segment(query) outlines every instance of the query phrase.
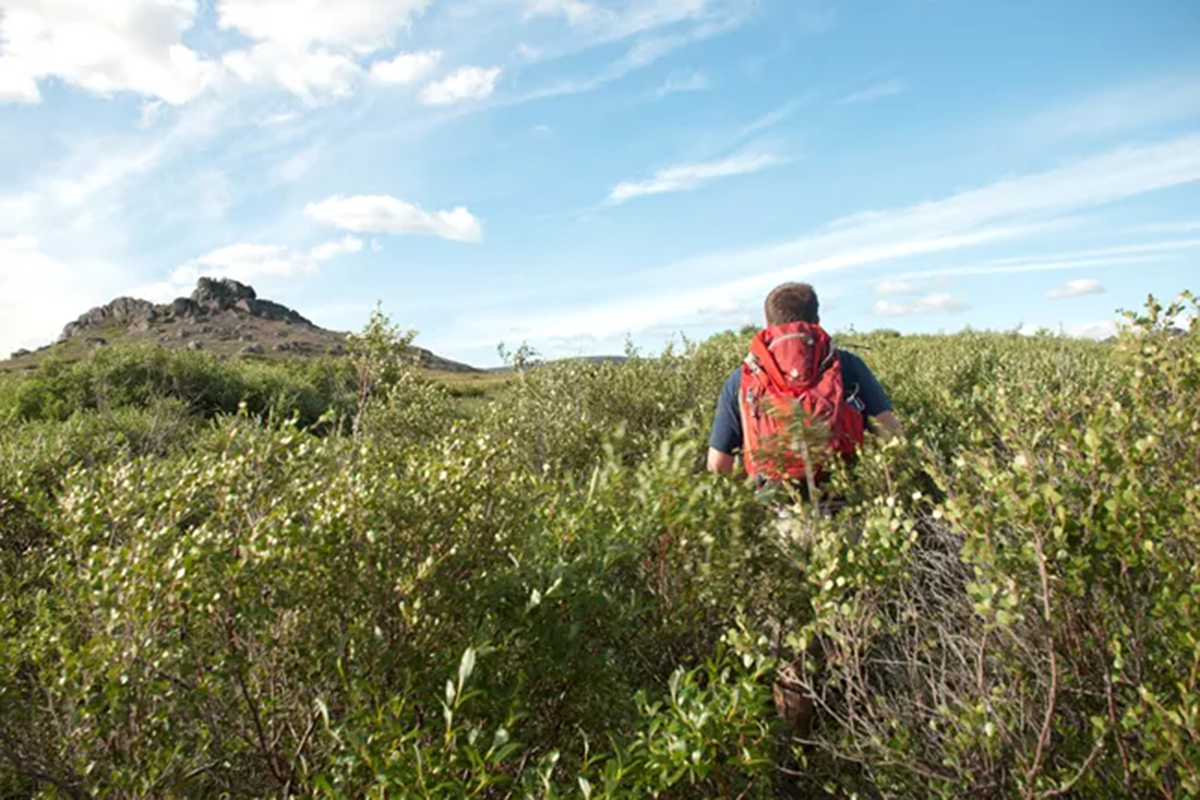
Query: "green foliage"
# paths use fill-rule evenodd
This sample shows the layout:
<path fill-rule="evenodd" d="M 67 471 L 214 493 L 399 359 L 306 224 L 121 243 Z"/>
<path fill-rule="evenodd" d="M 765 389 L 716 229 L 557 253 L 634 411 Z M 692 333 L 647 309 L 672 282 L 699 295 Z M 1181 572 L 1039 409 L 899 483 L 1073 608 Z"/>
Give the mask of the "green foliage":
<path fill-rule="evenodd" d="M 0 384 L 0 420 L 14 422 L 39 421 L 63 421 L 80 412 L 95 411 L 107 412 L 125 408 L 145 408 L 167 398 L 184 403 L 194 413 L 205 418 L 235 413 L 243 403 L 255 415 L 284 417 L 297 413 L 304 424 L 312 424 L 331 411 L 345 413 L 352 409 L 343 387 L 348 383 L 336 361 L 283 365 L 258 362 L 223 362 L 209 352 L 173 351 L 155 347 L 120 346 L 97 349 L 80 361 L 68 363 L 48 359 L 33 375 L 9 379 Z"/>
<path fill-rule="evenodd" d="M 1113 345 L 1017 335 L 897 336 L 885 331 L 848 337 L 890 390 L 908 438 L 869 442 L 854 467 L 837 470 L 817 503 L 770 505 L 740 481 L 703 473 L 704 439 L 720 384 L 741 359 L 750 330 L 619 363 L 542 363 L 525 347 L 511 355 L 515 373 L 502 394 L 470 415 L 411 362 L 411 338 L 376 312 L 343 365 L 224 364 L 202 353 L 100 351 L 74 366 L 51 365 L 0 386 L 5 435 L 0 441 L 0 796 L 640 797 L 905 796 L 1192 796 L 1200 793 L 1200 463 L 1197 459 L 1200 328 L 1176 333 L 1188 296 L 1166 308 L 1152 300 Z M 776 720 L 771 685 L 780 678 L 816 699 L 816 727 L 790 733 Z"/>

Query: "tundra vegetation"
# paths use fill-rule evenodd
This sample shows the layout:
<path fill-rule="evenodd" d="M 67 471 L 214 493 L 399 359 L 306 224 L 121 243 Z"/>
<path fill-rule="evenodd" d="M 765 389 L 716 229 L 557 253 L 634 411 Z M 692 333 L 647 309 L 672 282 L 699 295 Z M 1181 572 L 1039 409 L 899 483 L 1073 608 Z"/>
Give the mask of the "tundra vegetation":
<path fill-rule="evenodd" d="M 825 492 L 846 501 L 837 515 L 809 502 L 781 520 L 743 482 L 702 472 L 706 430 L 722 380 L 744 355 L 745 331 L 626 360 L 537 365 L 523 348 L 505 385 L 482 399 L 431 378 L 402 355 L 412 338 L 378 315 L 349 343 L 350 357 L 295 364 L 224 361 L 207 352 L 105 347 L 72 364 L 49 359 L 0 388 L 0 796 L 634 797 L 1190 797 L 1200 792 L 1200 328 L 1187 294 L 1168 306 L 1151 299 L 1112 343 L 976 332 L 937 336 L 847 335 L 890 390 L 908 437 L 869 445 Z M 817 700 L 816 723 L 803 741 L 788 736 L 774 714 L 771 685 L 781 668 Z"/>

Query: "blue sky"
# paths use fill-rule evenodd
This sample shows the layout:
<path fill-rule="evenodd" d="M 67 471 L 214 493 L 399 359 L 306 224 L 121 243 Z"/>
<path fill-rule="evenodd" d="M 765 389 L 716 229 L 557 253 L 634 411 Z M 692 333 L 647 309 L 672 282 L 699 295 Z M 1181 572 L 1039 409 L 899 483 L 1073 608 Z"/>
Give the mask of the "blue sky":
<path fill-rule="evenodd" d="M 359 329 L 376 303 L 436 352 L 483 366 L 497 363 L 496 344 L 526 342 L 553 356 L 617 352 L 628 335 L 645 348 L 759 320 L 765 292 L 782 280 L 810 280 L 821 293 L 828 327 L 920 331 L 1048 326 L 1075 335 L 1107 335 L 1119 309 L 1200 286 L 1200 9 L 1192 0 L 967 3 L 946 0 L 62 0 L 9 0 L 0 23 L 0 352 L 47 343 L 74 315 L 121 294 L 164 300 L 189 293 L 197 275 L 231 276 L 337 330 Z"/>

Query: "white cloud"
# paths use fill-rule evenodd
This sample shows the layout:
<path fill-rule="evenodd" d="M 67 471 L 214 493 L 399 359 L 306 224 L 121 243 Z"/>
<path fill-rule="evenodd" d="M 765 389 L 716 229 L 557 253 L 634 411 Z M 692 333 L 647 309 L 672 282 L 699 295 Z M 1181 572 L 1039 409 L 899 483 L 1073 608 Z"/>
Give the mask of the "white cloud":
<path fill-rule="evenodd" d="M 122 280 L 117 270 L 106 263 L 92 261 L 73 263 L 65 262 L 44 252 L 35 238 L 28 236 L 0 239 L 0 359 L 7 358 L 9 353 L 19 348 L 34 349 L 55 340 L 64 324 L 98 303 L 112 298 L 107 294 Z"/>
<path fill-rule="evenodd" d="M 1068 334 L 1075 337 L 1102 340 L 1116 335 L 1120 327 L 1119 322 L 1112 320 L 1103 320 L 1087 323 L 1077 324 L 1068 329 Z"/>
<path fill-rule="evenodd" d="M 1046 293 L 1047 299 L 1065 299 L 1102 293 L 1106 290 L 1098 279 L 1080 279 L 1070 281 L 1064 284 L 1050 288 Z"/>
<path fill-rule="evenodd" d="M 524 60 L 535 60 L 541 55 L 541 51 L 525 42 L 522 42 L 517 45 L 515 52 L 518 57 Z"/>
<path fill-rule="evenodd" d="M 379 253 L 384 249 L 384 245 L 380 239 L 376 237 L 371 240 L 370 246 L 373 253 Z"/>
<path fill-rule="evenodd" d="M 322 48 L 302 50 L 272 42 L 264 42 L 249 48 L 228 53 L 223 58 L 223 65 L 237 78 L 248 84 L 277 85 L 312 104 L 324 96 L 342 97 L 351 94 L 362 79 L 363 70 L 351 55 Z"/>
<path fill-rule="evenodd" d="M 24 192 L 19 194 L 9 195 L 0 195 L 0 234 L 14 233 L 27 227 L 36 216 L 43 202 L 43 197 L 35 192 Z"/>
<path fill-rule="evenodd" d="M 449 105 L 463 100 L 482 99 L 492 94 L 501 71 L 499 67 L 487 68 L 468 66 L 459 69 L 445 78 L 427 85 L 420 94 L 422 102 L 429 105 Z"/>
<path fill-rule="evenodd" d="M 409 27 L 414 16 L 424 11 L 431 0 L 250 0 L 217 0 L 217 22 L 221 29 L 236 31 L 254 42 L 248 47 L 226 53 L 221 60 L 230 73 L 246 83 L 279 85 L 311 104 L 324 98 L 348 95 L 360 85 L 366 74 L 359 60 L 388 45 L 396 35 Z"/>
<path fill-rule="evenodd" d="M 360 238 L 347 236 L 342 239 L 321 244 L 306 252 L 279 245 L 241 243 L 219 248 L 189 261 L 175 268 L 170 274 L 167 281 L 137 288 L 138 295 L 154 301 L 165 301 L 187 293 L 200 277 L 229 278 L 250 284 L 264 278 L 291 278 L 318 273 L 321 263 L 337 257 L 361 252 L 364 245 Z"/>
<path fill-rule="evenodd" d="M 1017 333 L 1020 335 L 1029 337 L 1037 335 L 1048 329 L 1043 326 L 1030 323 L 1024 323 L 1017 329 Z"/>
<path fill-rule="evenodd" d="M 41 97 L 37 82 L 34 78 L 31 70 L 20 63 L 14 58 L 0 56 L 0 103 L 36 103 L 40 101 Z M 0 36 L 4 30 L 0 27 Z"/>
<path fill-rule="evenodd" d="M 580 25 L 593 24 L 602 19 L 613 16 L 608 10 L 582 0 L 529 0 L 525 14 L 526 18 L 561 16 L 565 18 L 570 25 Z"/>
<path fill-rule="evenodd" d="M 1025 135 L 1040 141 L 1093 137 L 1200 117 L 1200 70 L 1160 76 L 1108 88 L 1055 108 L 1024 122 Z"/>
<path fill-rule="evenodd" d="M 436 51 L 411 52 L 401 53 L 390 60 L 372 63 L 370 73 L 371 79 L 376 83 L 392 85 L 411 85 L 427 79 L 436 69 L 442 58 L 442 52 Z"/>
<path fill-rule="evenodd" d="M 613 204 L 620 204 L 639 197 L 692 190 L 717 179 L 754 173 L 785 162 L 780 157 L 770 154 L 740 154 L 720 160 L 675 166 L 660 170 L 651 178 L 643 181 L 621 182 L 611 190 L 608 201 Z"/>
<path fill-rule="evenodd" d="M 869 101 L 900 94 L 907 90 L 907 84 L 899 79 L 893 79 L 876 84 L 854 93 L 848 95 L 839 102 L 843 105 Z"/>
<path fill-rule="evenodd" d="M 214 76 L 216 67 L 183 44 L 183 34 L 193 25 L 197 12 L 197 0 L 123 0 L 119 2 L 98 2 L 94 0 L 7 0 L 0 18 L 0 39 L 4 44 L 0 65 L 0 101 L 39 102 L 38 82 L 55 77 L 73 86 L 102 95 L 127 91 L 176 105 L 186 103 L 201 94 Z"/>
<path fill-rule="evenodd" d="M 600 336 L 643 330 L 664 322 L 687 318 L 697 310 L 727 297 L 757 301 L 777 283 L 925 254 L 963 249 L 989 243 L 1031 238 L 1061 227 L 1069 214 L 1115 201 L 1200 180 L 1200 136 L 1192 135 L 1135 147 L 1122 148 L 1036 174 L 1004 180 L 937 200 L 885 211 L 876 211 L 845 217 L 793 241 L 751 249 L 705 255 L 644 272 L 623 294 L 565 309 L 559 302 L 553 310 L 520 314 L 531 339 L 588 331 Z M 480 315 L 468 323 L 477 327 L 481 343 L 508 323 L 502 316 Z M 1028 268 L 1032 265 L 1010 264 L 1000 266 Z M 681 281 L 692 288 L 680 292 Z"/>
<path fill-rule="evenodd" d="M 910 316 L 936 314 L 955 313 L 965 311 L 969 307 L 965 302 L 946 293 L 935 293 L 917 299 L 909 303 L 895 303 L 884 300 L 877 301 L 871 309 L 874 314 L 880 316 Z"/>
<path fill-rule="evenodd" d="M 451 211 L 428 212 L 417 206 L 386 195 L 373 195 L 343 196 L 339 195 L 306 206 L 305 213 L 310 219 L 345 230 L 360 233 L 377 233 L 431 235 L 455 241 L 478 242 L 482 239 L 481 223 L 464 207 L 457 207 Z"/>
<path fill-rule="evenodd" d="M 1122 326 L 1120 321 L 1109 319 L 1075 324 L 1068 326 L 1059 323 L 1052 325 L 1040 325 L 1029 323 L 1022 325 L 1017 332 L 1024 336 L 1032 336 L 1043 334 L 1091 339 L 1099 341 L 1116 335 Z"/>
<path fill-rule="evenodd" d="M 233 29 L 254 40 L 272 42 L 300 50 L 316 45 L 329 45 L 361 54 L 371 53 L 388 44 L 396 33 L 407 29 L 413 17 L 426 9 L 431 0 L 217 0 L 217 23 L 221 29 Z"/>
<path fill-rule="evenodd" d="M 320 262 L 344 255 L 355 254 L 361 252 L 364 246 L 363 241 L 359 238 L 347 235 L 343 239 L 322 244 L 315 247 L 310 251 L 310 257 L 315 261 Z"/>
<path fill-rule="evenodd" d="M 710 84 L 706 75 L 698 71 L 676 72 L 669 75 L 658 90 L 658 96 L 663 97 L 670 94 L 684 92 L 695 92 L 707 90 Z"/>
<path fill-rule="evenodd" d="M 217 249 L 183 264 L 172 271 L 169 281 L 174 286 L 191 286 L 201 277 L 230 278 L 244 282 L 250 282 L 263 276 L 287 277 L 318 272 L 318 261 L 311 254 L 298 252 L 283 246 L 241 243 Z"/>

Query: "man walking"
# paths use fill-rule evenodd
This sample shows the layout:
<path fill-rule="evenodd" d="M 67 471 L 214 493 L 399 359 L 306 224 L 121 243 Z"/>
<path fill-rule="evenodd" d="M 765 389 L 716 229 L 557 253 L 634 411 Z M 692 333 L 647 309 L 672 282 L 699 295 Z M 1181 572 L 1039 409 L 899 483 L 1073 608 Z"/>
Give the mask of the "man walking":
<path fill-rule="evenodd" d="M 857 355 L 836 349 L 823 329 L 816 291 L 807 283 L 785 283 L 774 289 L 764 304 L 768 324 L 750 343 L 750 354 L 728 379 L 721 393 L 708 442 L 708 471 L 731 474 L 740 454 L 746 473 L 763 485 L 777 481 L 811 488 L 823 474 L 821 460 L 830 451 L 849 457 L 862 443 L 866 425 L 888 434 L 900 433 L 900 424 L 880 383 Z M 803 691 L 784 652 L 777 627 L 772 649 L 783 661 L 773 687 L 775 710 L 793 737 L 808 739 L 816 709 L 811 697 Z"/>
<path fill-rule="evenodd" d="M 708 471 L 719 473 L 732 473 L 740 453 L 745 471 L 762 485 L 787 482 L 803 490 L 812 488 L 825 474 L 822 463 L 830 452 L 850 458 L 862 443 L 867 425 L 888 435 L 901 432 L 889 398 L 867 365 L 854 354 L 838 350 L 820 325 L 818 297 L 810 284 L 786 283 L 774 289 L 765 301 L 766 328 L 755 337 L 744 363 L 729 377 L 721 393 L 709 442 Z M 782 661 L 772 689 L 777 712 L 793 738 L 808 739 L 815 714 L 814 700 L 805 693 L 783 648 L 781 633 L 785 623 L 778 620 L 771 649 Z"/>

